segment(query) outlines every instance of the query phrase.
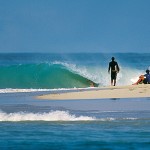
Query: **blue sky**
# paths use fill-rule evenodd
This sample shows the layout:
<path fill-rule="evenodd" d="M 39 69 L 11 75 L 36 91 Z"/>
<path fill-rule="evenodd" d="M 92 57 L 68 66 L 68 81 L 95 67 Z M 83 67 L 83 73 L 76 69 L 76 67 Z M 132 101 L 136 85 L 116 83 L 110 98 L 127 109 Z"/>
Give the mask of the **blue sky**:
<path fill-rule="evenodd" d="M 0 52 L 72 52 L 141 52 L 150 52 L 150 0 L 0 0 Z"/>

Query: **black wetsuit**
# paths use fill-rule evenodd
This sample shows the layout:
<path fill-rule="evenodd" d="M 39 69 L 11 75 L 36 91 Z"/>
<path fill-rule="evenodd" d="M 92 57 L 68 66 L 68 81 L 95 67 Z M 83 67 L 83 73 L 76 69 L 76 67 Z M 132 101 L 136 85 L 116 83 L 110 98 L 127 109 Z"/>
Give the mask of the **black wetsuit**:
<path fill-rule="evenodd" d="M 115 61 L 111 61 L 109 64 L 109 71 L 111 67 L 111 79 L 114 80 L 112 79 L 116 80 L 117 74 L 118 71 L 119 73 L 119 67 L 117 62 Z"/>

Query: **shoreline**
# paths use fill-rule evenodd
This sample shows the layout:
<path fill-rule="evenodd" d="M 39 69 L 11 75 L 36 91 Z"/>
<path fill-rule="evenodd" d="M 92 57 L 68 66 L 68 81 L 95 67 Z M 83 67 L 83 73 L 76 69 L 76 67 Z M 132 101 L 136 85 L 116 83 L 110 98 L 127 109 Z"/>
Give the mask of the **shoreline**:
<path fill-rule="evenodd" d="M 72 100 L 95 99 L 105 99 L 122 98 L 139 98 L 150 97 L 150 84 L 138 84 L 140 85 L 136 85 L 118 86 L 113 86 L 103 87 L 95 88 L 90 90 L 86 90 L 80 91 L 82 90 L 77 91 L 69 92 L 62 93 L 58 92 L 54 94 L 46 94 L 35 97 L 38 99 L 45 100 Z"/>

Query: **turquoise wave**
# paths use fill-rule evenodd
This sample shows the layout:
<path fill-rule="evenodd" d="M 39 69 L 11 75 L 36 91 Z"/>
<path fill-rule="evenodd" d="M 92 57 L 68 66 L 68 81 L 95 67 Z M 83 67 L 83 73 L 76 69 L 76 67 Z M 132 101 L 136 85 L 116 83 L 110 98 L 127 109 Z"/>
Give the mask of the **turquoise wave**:
<path fill-rule="evenodd" d="M 80 88 L 88 87 L 92 84 L 91 83 L 95 85 L 93 86 L 98 86 L 98 84 L 97 84 L 83 76 L 72 71 L 68 68 L 65 66 L 61 64 L 50 64 L 43 63 L 39 64 L 28 64 L 14 65 L 4 66 L 0 66 L 0 88 L 47 88 L 53 89 L 54 88 L 75 88 L 73 87 Z"/>

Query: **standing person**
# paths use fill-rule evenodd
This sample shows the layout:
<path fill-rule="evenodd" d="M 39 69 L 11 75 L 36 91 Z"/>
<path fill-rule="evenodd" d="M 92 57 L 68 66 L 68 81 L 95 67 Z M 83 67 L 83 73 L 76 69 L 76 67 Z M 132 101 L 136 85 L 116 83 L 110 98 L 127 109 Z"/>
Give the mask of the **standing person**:
<path fill-rule="evenodd" d="M 120 69 L 119 68 L 118 63 L 116 62 L 114 57 L 112 57 L 112 61 L 110 62 L 109 63 L 108 73 L 110 73 L 110 68 L 111 70 L 111 85 L 115 86 L 116 84 L 117 73 L 118 73 Z"/>

